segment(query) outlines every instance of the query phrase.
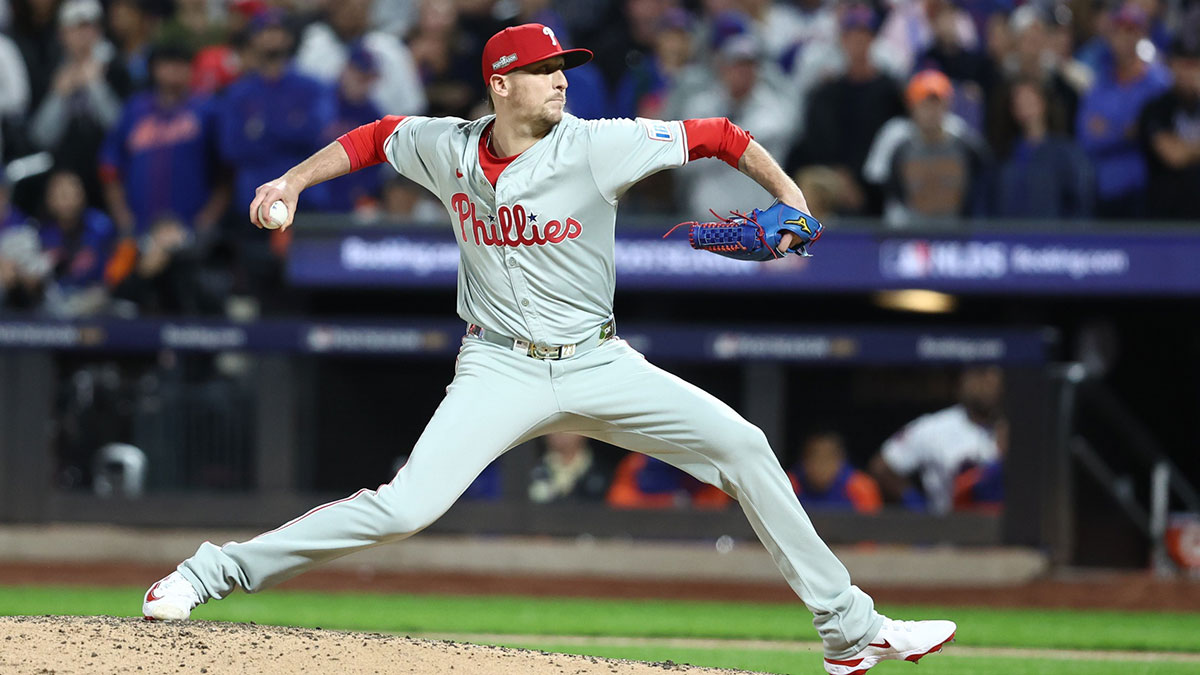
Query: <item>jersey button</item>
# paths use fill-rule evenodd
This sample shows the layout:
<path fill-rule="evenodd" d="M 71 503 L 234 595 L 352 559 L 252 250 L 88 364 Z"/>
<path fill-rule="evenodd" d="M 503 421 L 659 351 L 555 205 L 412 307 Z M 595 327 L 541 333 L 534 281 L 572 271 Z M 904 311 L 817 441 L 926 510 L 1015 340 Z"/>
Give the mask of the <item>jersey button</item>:
<path fill-rule="evenodd" d="M 527 299 L 522 299 L 521 301 L 521 305 L 524 306 L 528 306 L 529 304 L 529 300 Z"/>
<path fill-rule="evenodd" d="M 507 260 L 507 265 L 511 268 L 516 268 L 518 265 L 518 260 L 514 257 L 509 257 Z"/>

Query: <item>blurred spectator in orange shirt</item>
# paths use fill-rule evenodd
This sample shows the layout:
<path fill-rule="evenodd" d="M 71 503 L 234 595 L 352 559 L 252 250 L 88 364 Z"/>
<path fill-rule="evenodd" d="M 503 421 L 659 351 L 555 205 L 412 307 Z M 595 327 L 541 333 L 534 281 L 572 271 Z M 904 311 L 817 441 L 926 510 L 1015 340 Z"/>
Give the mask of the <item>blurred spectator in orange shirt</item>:
<path fill-rule="evenodd" d="M 882 509 L 882 497 L 877 483 L 869 476 L 848 464 L 843 437 L 835 432 L 824 432 L 811 435 L 806 439 L 799 460 L 788 473 L 794 489 L 802 505 L 807 509 L 826 509 L 853 510 L 860 513 L 876 513 Z"/>
<path fill-rule="evenodd" d="M 612 507 L 631 509 L 659 509 L 690 506 L 713 509 L 724 508 L 732 499 L 715 486 L 703 483 L 679 469 L 659 460 L 640 453 L 630 453 L 618 465 L 606 498 L 607 503 Z"/>

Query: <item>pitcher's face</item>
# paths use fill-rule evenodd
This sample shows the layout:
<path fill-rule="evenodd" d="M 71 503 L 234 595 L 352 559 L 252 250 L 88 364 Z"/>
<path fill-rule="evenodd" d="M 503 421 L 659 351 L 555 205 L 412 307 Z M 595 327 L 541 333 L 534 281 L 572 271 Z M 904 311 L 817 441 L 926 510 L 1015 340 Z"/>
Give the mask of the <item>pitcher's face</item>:
<path fill-rule="evenodd" d="M 542 60 L 521 68 L 516 69 L 504 76 L 508 87 L 507 108 L 519 118 L 545 124 L 551 126 L 561 121 L 565 107 L 567 80 L 563 71 L 564 59 L 560 56 Z"/>

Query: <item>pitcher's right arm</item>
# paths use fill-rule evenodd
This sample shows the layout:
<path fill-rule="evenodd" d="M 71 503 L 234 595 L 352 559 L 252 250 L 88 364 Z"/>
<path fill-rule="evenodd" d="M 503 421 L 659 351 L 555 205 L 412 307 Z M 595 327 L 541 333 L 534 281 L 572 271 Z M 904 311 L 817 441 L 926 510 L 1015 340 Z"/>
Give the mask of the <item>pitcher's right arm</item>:
<path fill-rule="evenodd" d="M 295 214 L 299 195 L 305 188 L 343 175 L 359 169 L 386 161 L 382 152 L 383 142 L 404 117 L 398 116 L 388 116 L 374 122 L 361 126 L 343 135 L 288 171 L 282 176 L 258 187 L 254 199 L 249 207 L 250 222 L 262 230 L 264 219 L 260 211 L 263 206 L 268 207 L 277 200 L 282 200 L 288 208 L 288 219 L 280 229 L 290 227 Z"/>

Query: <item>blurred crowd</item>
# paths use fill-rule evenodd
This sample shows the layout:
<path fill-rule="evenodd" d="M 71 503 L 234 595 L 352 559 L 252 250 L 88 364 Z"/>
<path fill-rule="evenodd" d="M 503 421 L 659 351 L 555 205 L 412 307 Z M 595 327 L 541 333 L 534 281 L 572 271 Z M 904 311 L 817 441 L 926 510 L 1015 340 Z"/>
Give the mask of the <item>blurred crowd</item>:
<path fill-rule="evenodd" d="M 918 417 L 887 438 L 880 447 L 866 448 L 864 469 L 854 467 L 851 453 L 842 435 L 829 429 L 807 433 L 794 451 L 781 458 L 794 491 L 806 509 L 878 514 L 885 506 L 942 515 L 952 512 L 997 513 L 1004 505 L 1003 459 L 1008 447 L 1008 428 L 1002 405 L 1004 386 L 1003 372 L 997 367 L 975 367 L 964 370 L 959 377 L 957 401 L 951 406 Z M 607 452 L 585 437 L 558 433 L 545 436 L 543 453 L 530 478 L 527 497 L 535 503 L 596 502 L 623 509 L 723 509 L 734 502 L 727 494 L 657 459 L 637 453 Z M 502 495 L 499 464 L 493 465 L 466 491 L 467 499 L 499 499 Z"/>
<path fill-rule="evenodd" d="M 1200 32 L 1200 0 L 881 0 L 257 0 L 0 0 L 0 222 L 0 308 L 39 309 L 61 317 L 99 311 L 130 314 L 165 312 L 221 313 L 231 295 L 259 296 L 278 282 L 290 235 L 252 230 L 244 213 L 255 189 L 349 129 L 387 114 L 486 115 L 479 64 L 485 39 L 505 25 L 536 21 L 550 26 L 564 44 L 592 48 L 594 62 L 569 72 L 568 110 L 581 117 L 727 118 L 747 129 L 796 176 L 817 216 L 881 216 L 890 226 L 953 224 L 977 217 L 1064 219 L 1200 219 Z M 374 167 L 310 189 L 302 196 L 302 211 L 342 214 L 352 223 L 439 221 L 447 216 L 431 196 L 385 167 Z M 625 200 L 629 211 L 690 216 L 763 204 L 770 198 L 755 183 L 717 162 L 700 162 L 652 177 Z"/>

